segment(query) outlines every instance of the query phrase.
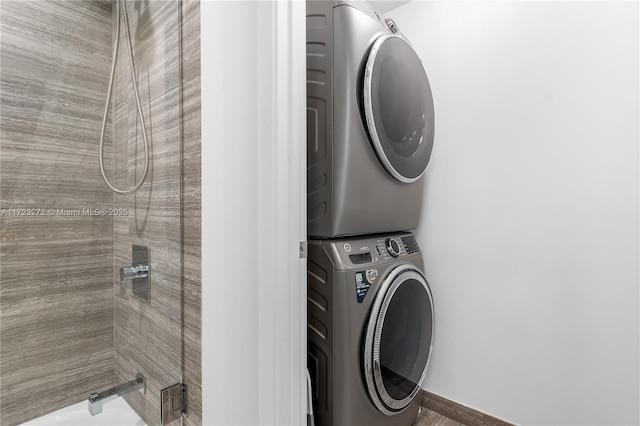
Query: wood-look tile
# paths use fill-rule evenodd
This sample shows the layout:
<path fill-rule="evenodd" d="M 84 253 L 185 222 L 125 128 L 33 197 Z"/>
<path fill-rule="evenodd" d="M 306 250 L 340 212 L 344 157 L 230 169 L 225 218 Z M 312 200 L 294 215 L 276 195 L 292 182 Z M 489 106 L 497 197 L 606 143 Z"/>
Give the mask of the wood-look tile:
<path fill-rule="evenodd" d="M 1 424 L 10 426 L 20 424 L 31 419 L 36 418 L 55 410 L 84 400 L 92 392 L 98 389 L 105 389 L 113 385 L 113 354 L 111 350 L 106 353 L 98 353 L 91 356 L 89 364 L 84 357 L 73 354 L 67 354 L 63 363 L 66 368 L 44 367 L 41 373 L 33 380 L 21 378 L 12 383 L 12 380 L 6 380 L 12 391 L 2 396 L 3 407 Z M 81 347 L 73 349 L 84 351 Z"/>
<path fill-rule="evenodd" d="M 0 4 L 0 104 L 0 208 L 74 209 L 111 207 L 114 196 L 102 182 L 98 167 L 98 142 L 108 78 L 111 49 L 111 11 L 109 2 L 80 2 L 63 0 L 54 2 L 3 0 Z M 60 217 L 47 213 L 47 217 L 1 217 L 0 223 L 0 425 L 14 425 L 84 399 L 93 391 L 113 385 L 114 338 L 112 281 L 113 261 L 113 219 L 108 217 Z M 106 131 L 105 146 L 111 150 L 111 125 Z"/>
<path fill-rule="evenodd" d="M 90 220 L 82 221 L 76 218 L 3 218 L 0 222 L 2 241 L 0 248 L 0 264 L 2 268 L 2 282 L 0 288 L 0 396 L 2 403 L 2 424 L 15 424 L 83 399 L 98 386 L 103 387 L 111 386 L 113 378 L 113 298 L 110 287 L 112 272 L 113 242 L 96 234 L 102 229 L 110 229 L 108 220 L 106 226 L 92 226 Z M 78 387 L 78 378 L 85 378 Z M 60 388 L 66 389 L 58 395 Z"/>
<path fill-rule="evenodd" d="M 122 266 L 131 264 L 131 244 L 147 245 L 151 251 L 151 302 L 142 301 L 131 294 L 130 284 L 126 296 L 119 296 L 119 283 L 114 281 L 115 307 L 115 375 L 118 382 L 131 380 L 139 372 L 145 375 L 147 382 L 147 394 L 128 395 L 126 399 L 144 420 L 151 425 L 160 424 L 160 390 L 180 381 L 182 365 L 181 236 L 181 155 L 179 93 L 179 63 L 178 1 L 144 1 L 128 4 L 132 35 L 136 33 L 134 47 L 140 94 L 149 144 L 150 158 L 149 171 L 144 185 L 134 194 L 114 196 L 114 207 L 128 209 L 129 215 L 114 218 L 114 273 Z M 116 185 L 126 188 L 134 185 L 141 176 L 144 162 L 144 147 L 137 107 L 132 91 L 127 51 L 122 49 L 119 56 L 114 90 L 113 155 L 115 163 L 113 174 Z"/>
<path fill-rule="evenodd" d="M 423 408 L 421 412 L 418 416 L 412 426 L 464 426 L 463 424 L 455 421 L 440 414 L 425 408 Z"/>
<path fill-rule="evenodd" d="M 102 182 L 98 167 L 97 142 L 110 61 L 113 20 L 110 2 L 86 2 L 87 9 L 77 8 L 77 2 L 2 1 L 1 80 L 2 123 L 0 197 L 2 207 L 85 208 L 128 208 L 131 215 L 90 222 L 80 218 L 50 218 L 41 227 L 2 220 L 2 282 L 0 304 L 3 313 L 1 364 L 13 373 L 1 372 L 2 389 L 10 384 L 12 395 L 2 393 L 1 424 L 15 424 L 85 398 L 89 392 L 102 389 L 116 382 L 127 381 L 139 370 L 148 378 L 148 394 L 126 398 L 149 424 L 159 424 L 159 390 L 177 380 L 181 367 L 190 389 L 190 410 L 185 425 L 201 424 L 200 141 L 200 54 L 199 1 L 183 1 L 183 33 L 178 35 L 176 1 L 137 2 L 129 9 L 142 101 L 149 132 L 152 160 L 147 183 L 138 194 L 114 197 Z M 107 173 L 118 185 L 132 185 L 141 174 L 143 146 L 135 102 L 131 91 L 126 49 L 121 49 L 110 116 L 114 124 L 107 127 L 105 158 Z M 113 274 L 130 259 L 131 243 L 148 244 L 152 250 L 152 302 L 141 302 L 129 293 L 122 298 Z M 179 117 L 177 42 L 183 37 L 183 117 Z M 38 410 L 17 404 L 23 391 L 41 398 Z M 21 322 L 23 310 L 37 309 L 36 324 Z M 23 250 L 43 267 L 24 268 Z M 76 393 L 51 391 L 58 383 L 68 384 Z M 91 278 L 85 269 L 72 266 L 95 263 Z M 85 229 L 87 224 L 97 225 L 98 236 Z M 21 360 L 19 348 L 35 352 Z M 181 158 L 180 136 L 186 156 Z M 29 284 L 20 286 L 26 273 Z M 186 217 L 181 230 L 181 213 Z M 181 286 L 181 270 L 186 278 Z M 60 61 L 61 54 L 71 62 Z"/>
<path fill-rule="evenodd" d="M 514 426 L 514 424 L 485 413 L 430 392 L 422 390 L 422 406 L 457 422 L 461 424 L 472 426 L 473 425 L 500 426 Z"/>
<path fill-rule="evenodd" d="M 155 183 L 149 192 L 142 190 L 133 197 L 133 202 L 123 205 L 129 212 L 129 216 L 115 219 L 115 252 L 116 256 L 131 262 L 131 244 L 137 244 L 146 246 L 151 248 L 151 264 L 152 270 L 159 270 L 165 273 L 180 276 L 180 231 L 179 182 Z M 122 204 L 116 204 L 119 208 Z"/>
<path fill-rule="evenodd" d="M 139 372 L 146 376 L 148 391 L 144 398 L 137 395 L 128 399 L 143 418 L 150 424 L 159 424 L 159 400 L 160 390 L 179 381 L 181 368 L 180 285 L 179 277 L 169 276 L 154 270 L 152 274 L 152 293 L 150 302 L 141 301 L 128 292 L 126 296 L 116 296 L 116 347 L 116 379 L 128 381 Z"/>
<path fill-rule="evenodd" d="M 200 1 L 188 0 L 183 2 L 182 42 L 183 60 L 182 64 L 183 114 L 182 134 L 183 142 L 182 165 L 182 203 L 183 225 L 182 233 L 183 249 L 183 358 L 184 380 L 189 387 L 189 412 L 183 423 L 186 426 L 198 426 L 202 424 L 202 397 L 201 382 L 202 378 L 201 339 L 201 222 L 201 153 L 200 52 Z"/>

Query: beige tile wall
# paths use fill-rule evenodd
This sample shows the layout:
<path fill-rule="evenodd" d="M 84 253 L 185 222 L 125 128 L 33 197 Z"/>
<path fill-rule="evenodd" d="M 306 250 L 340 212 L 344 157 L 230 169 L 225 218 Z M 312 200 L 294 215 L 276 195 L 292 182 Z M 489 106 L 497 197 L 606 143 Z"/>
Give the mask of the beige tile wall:
<path fill-rule="evenodd" d="M 183 229 L 183 265 L 184 341 L 184 379 L 189 387 L 189 407 L 188 416 L 184 421 L 185 426 L 194 426 L 202 424 L 201 365 L 201 214 L 201 151 L 200 58 L 200 0 L 185 0 L 183 4 L 182 44 L 183 50 Z"/>
<path fill-rule="evenodd" d="M 114 217 L 114 248 L 115 254 L 114 273 L 116 277 L 120 267 L 131 265 L 131 245 L 136 244 L 151 247 L 151 299 L 149 303 L 134 296 L 129 285 L 125 297 L 119 294 L 120 283 L 114 280 L 115 314 L 115 376 L 118 383 L 132 380 L 139 371 L 147 380 L 146 395 L 135 393 L 125 398 L 150 425 L 160 425 L 160 394 L 162 389 L 180 381 L 182 364 L 181 255 L 181 119 L 180 115 L 179 2 L 175 0 L 127 2 L 139 84 L 139 88 L 150 146 L 151 164 L 145 184 L 134 194 L 114 196 L 115 209 L 128 209 L 129 215 Z M 114 95 L 114 133 L 115 183 L 121 187 L 130 187 L 141 177 L 144 163 L 144 155 L 142 131 L 131 82 L 127 47 L 123 42 L 119 52 Z M 121 39 L 126 42 L 126 32 L 121 26 Z"/>
<path fill-rule="evenodd" d="M 86 398 L 90 392 L 113 386 L 114 382 L 128 381 L 140 371 L 149 379 L 147 395 L 131 395 L 127 399 L 149 424 L 159 424 L 159 389 L 179 381 L 182 368 L 189 387 L 189 425 L 201 425 L 200 128 L 200 1 L 187 0 L 182 3 L 182 44 L 183 124 L 179 119 L 178 1 L 131 2 L 129 10 L 142 103 L 151 143 L 151 167 L 146 185 L 135 195 L 114 195 L 103 185 L 97 164 L 98 136 L 111 56 L 111 32 L 114 26 L 110 2 L 1 1 L 1 75 L 0 208 L 127 208 L 130 215 L 118 217 L 0 217 L 0 424 L 13 425 Z M 131 186 L 143 171 L 143 146 L 131 84 L 125 38 L 121 39 L 113 101 L 114 147 L 111 143 L 111 124 L 107 136 L 106 168 L 117 186 Z M 152 262 L 152 301 L 147 303 L 132 296 L 130 286 L 125 297 L 119 296 L 118 269 L 130 263 L 131 243 L 150 245 Z"/>
<path fill-rule="evenodd" d="M 45 216 L 4 216 L 0 218 L 0 424 L 10 426 L 84 399 L 90 392 L 113 385 L 113 297 L 112 293 L 113 221 L 112 217 L 56 216 L 51 210 L 112 207 L 113 196 L 102 182 L 98 166 L 98 139 L 108 79 L 111 45 L 111 4 L 105 1 L 3 1 L 0 8 L 0 209 L 43 209 Z M 110 126 L 106 145 L 111 146 Z"/>

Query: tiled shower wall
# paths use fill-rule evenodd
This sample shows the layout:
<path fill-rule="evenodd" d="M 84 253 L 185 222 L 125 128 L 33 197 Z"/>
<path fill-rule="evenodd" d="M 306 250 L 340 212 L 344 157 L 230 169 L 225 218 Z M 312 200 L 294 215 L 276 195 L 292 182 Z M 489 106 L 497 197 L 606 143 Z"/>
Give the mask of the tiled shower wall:
<path fill-rule="evenodd" d="M 148 303 L 132 295 L 130 284 L 125 295 L 120 295 L 120 283 L 114 281 L 115 311 L 115 376 L 117 384 L 132 380 L 141 372 L 147 380 L 146 394 L 134 393 L 125 398 L 149 424 L 160 425 L 160 394 L 162 389 L 180 382 L 182 365 L 181 257 L 181 168 L 180 49 L 179 2 L 175 0 L 127 2 L 139 87 L 152 161 L 145 184 L 134 194 L 114 196 L 114 207 L 125 214 L 114 218 L 114 249 L 115 253 L 114 274 L 122 267 L 131 265 L 132 244 L 147 246 L 151 251 L 151 299 Z M 144 154 L 142 130 L 131 82 L 125 31 L 122 26 L 120 37 L 123 42 L 119 53 L 113 101 L 114 115 L 114 133 L 115 183 L 120 188 L 133 186 L 142 176 Z"/>
<path fill-rule="evenodd" d="M 158 281 L 152 280 L 152 301 L 148 305 L 129 295 L 125 299 L 116 295 L 116 380 L 127 380 L 139 370 L 147 376 L 150 389 L 145 397 L 133 395 L 126 398 L 150 424 L 159 424 L 159 389 L 179 381 L 178 368 L 182 368 L 182 379 L 188 386 L 188 415 L 184 420 L 184 426 L 202 425 L 201 368 L 201 153 L 200 62 L 200 0 L 184 0 L 179 3 L 182 21 L 178 27 L 174 0 L 166 3 L 158 2 L 146 10 L 141 2 L 137 11 L 142 20 L 131 20 L 137 34 L 155 34 L 153 40 L 143 37 L 135 41 L 140 52 L 139 79 L 146 88 L 141 85 L 141 95 L 152 100 L 143 100 L 145 112 L 150 118 L 149 127 L 152 131 L 153 162 L 149 180 L 153 185 L 151 189 L 146 186 L 134 196 L 116 197 L 116 206 L 134 209 L 133 216 L 116 218 L 116 267 L 130 258 L 130 243 L 150 244 L 153 274 L 160 273 Z M 127 158 L 137 150 L 138 158 L 142 158 L 140 128 L 129 136 L 130 142 L 119 145 L 120 129 L 135 129 L 135 106 L 123 80 L 118 87 L 121 92 L 115 99 L 116 157 Z M 117 177 L 125 184 L 134 184 L 133 168 L 130 163 L 127 174 L 121 166 L 116 166 Z M 180 64 L 175 43 L 181 37 L 182 60 Z M 181 77 L 182 99 L 175 90 L 177 77 Z M 119 70 L 123 74 L 127 59 L 121 55 Z M 182 101 L 182 123 L 177 122 L 180 111 L 177 104 Z M 182 259 L 182 277 L 179 268 L 178 259 Z M 122 100 L 128 101 L 128 106 L 122 106 Z M 182 144 L 180 156 L 180 136 Z"/>
<path fill-rule="evenodd" d="M 113 207 L 113 194 L 103 185 L 98 166 L 98 141 L 108 77 L 111 52 L 111 3 L 106 1 L 4 1 L 0 1 L 0 208 L 5 213 L 0 218 L 0 425 L 14 425 L 86 398 L 91 391 L 112 386 L 114 350 L 113 302 L 113 217 L 84 216 L 72 213 L 78 209 L 103 209 Z M 10 209 L 35 209 L 36 216 L 28 216 Z M 109 133 L 106 147 L 111 146 Z"/>
<path fill-rule="evenodd" d="M 2 209 L 25 207 L 50 209 L 107 208 L 127 209 L 128 215 L 113 217 L 52 216 L 36 217 L 1 217 L 0 268 L 0 425 L 14 425 L 86 398 L 90 392 L 112 386 L 116 382 L 130 381 L 138 371 L 146 375 L 149 387 L 145 396 L 135 395 L 126 398 L 150 424 L 159 424 L 159 389 L 179 381 L 182 367 L 189 388 L 189 425 L 201 425 L 200 148 L 200 2 L 191 0 L 182 2 L 182 45 L 183 122 L 180 126 L 177 1 L 129 2 L 129 13 L 142 103 L 151 145 L 152 162 L 146 185 L 135 195 L 113 195 L 102 183 L 97 164 L 99 130 L 108 78 L 114 23 L 110 1 L 1 1 L 2 49 L 1 85 L 0 200 Z M 130 79 L 127 47 L 123 27 L 112 107 L 116 147 L 111 144 L 111 124 L 107 128 L 105 156 L 107 173 L 117 186 L 130 186 L 140 176 L 143 164 L 142 141 Z M 152 262 L 152 301 L 147 303 L 132 296 L 130 286 L 122 297 L 113 273 L 131 262 L 131 243 L 150 245 Z M 180 181 L 183 185 L 181 222 Z"/>
<path fill-rule="evenodd" d="M 184 422 L 184 426 L 196 426 L 202 424 L 201 358 L 201 290 L 202 286 L 201 275 L 201 95 L 200 0 L 188 0 L 183 2 L 182 40 L 183 62 L 182 76 L 183 88 L 183 217 L 183 304 L 184 308 L 183 327 L 183 344 L 184 380 L 189 386 L 189 401 L 188 416 Z"/>
<path fill-rule="evenodd" d="M 201 163 L 200 52 L 200 0 L 184 0 L 178 3 L 171 1 L 157 2 L 147 9 L 141 1 L 135 11 L 141 19 L 132 19 L 132 30 L 137 34 L 155 36 L 136 38 L 139 75 L 145 113 L 150 119 L 153 159 L 149 180 L 154 185 L 127 197 L 116 196 L 116 207 L 133 209 L 133 216 L 116 218 L 116 267 L 130 258 L 131 243 L 150 244 L 152 260 L 152 301 L 148 304 L 139 301 L 129 294 L 126 298 L 116 297 L 116 381 L 128 380 L 139 370 L 147 376 L 149 388 L 146 396 L 132 395 L 127 399 L 150 424 L 159 424 L 159 390 L 178 381 L 180 368 L 183 374 L 182 379 L 188 386 L 188 415 L 184 420 L 184 426 L 202 425 L 201 368 Z M 126 174 L 121 165 L 135 152 L 141 157 L 142 149 L 139 124 L 135 132 L 135 107 L 123 81 L 118 83 L 120 92 L 115 98 L 116 116 L 114 120 L 116 158 L 120 158 L 116 170 L 116 179 L 131 185 L 139 174 L 129 162 Z M 129 143 L 120 144 L 120 129 L 129 129 Z M 119 64 L 121 74 L 128 64 L 122 55 Z M 179 5 L 182 21 L 178 27 L 175 5 Z M 181 37 L 182 63 L 178 55 L 177 37 Z M 182 100 L 176 90 L 178 76 L 182 85 Z M 179 116 L 178 102 L 182 103 L 182 123 L 178 122 Z M 183 264 L 180 272 L 179 258 Z"/>

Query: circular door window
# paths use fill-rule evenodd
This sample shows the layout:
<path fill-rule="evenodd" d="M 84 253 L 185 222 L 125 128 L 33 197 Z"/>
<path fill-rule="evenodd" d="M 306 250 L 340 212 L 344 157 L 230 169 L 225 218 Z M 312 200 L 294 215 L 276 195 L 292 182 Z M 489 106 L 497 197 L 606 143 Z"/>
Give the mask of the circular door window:
<path fill-rule="evenodd" d="M 388 415 L 393 415 L 409 406 L 419 391 L 426 373 L 432 347 L 433 331 L 433 306 L 431 292 L 424 276 L 412 265 L 404 265 L 395 269 L 382 284 L 374 302 L 365 335 L 363 357 L 364 374 L 370 398 L 379 410 Z"/>
<path fill-rule="evenodd" d="M 372 46 L 367 62 L 364 79 L 364 109 L 368 131 L 375 150 L 382 164 L 389 174 L 401 182 L 410 183 L 419 179 L 423 174 L 429 161 L 433 145 L 434 131 L 434 110 L 431 89 L 422 63 L 413 49 L 401 36 L 389 34 L 377 39 Z"/>

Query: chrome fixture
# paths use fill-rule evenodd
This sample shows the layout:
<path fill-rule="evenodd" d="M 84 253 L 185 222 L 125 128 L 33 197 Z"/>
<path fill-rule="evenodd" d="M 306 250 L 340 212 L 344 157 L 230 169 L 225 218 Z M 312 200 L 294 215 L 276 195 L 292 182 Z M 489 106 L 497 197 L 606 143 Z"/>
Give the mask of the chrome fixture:
<path fill-rule="evenodd" d="M 133 244 L 132 247 L 132 266 L 128 267 L 121 267 L 119 272 L 120 278 L 120 295 L 124 296 L 126 292 L 127 281 L 131 280 L 133 294 L 138 297 L 147 301 L 150 301 L 150 249 L 147 247 Z"/>
<path fill-rule="evenodd" d="M 148 273 L 149 269 L 147 265 L 138 265 L 134 267 L 124 267 L 120 268 L 120 274 L 121 286 L 126 285 L 126 281 L 129 280 L 144 278 L 148 277 Z M 124 287 L 121 288 L 121 294 L 125 293 Z"/>
<path fill-rule="evenodd" d="M 101 130 L 99 146 L 99 163 L 102 176 L 104 181 L 109 188 L 116 193 L 122 194 L 126 194 L 134 192 L 140 188 L 146 179 L 149 167 L 149 147 L 146 129 L 136 77 L 135 67 L 132 42 L 125 0 L 115 0 L 116 6 L 116 21 L 115 38 L 109 83 Z M 113 186 L 109 181 L 105 173 L 103 156 L 104 148 L 104 139 L 109 108 L 113 86 L 115 72 L 118 52 L 120 32 L 120 18 L 121 14 L 120 9 L 121 4 L 128 44 L 129 62 L 130 66 L 132 83 L 137 107 L 138 116 L 140 120 L 143 140 L 144 144 L 145 158 L 144 168 L 140 180 L 132 187 L 125 189 L 119 189 Z"/>
<path fill-rule="evenodd" d="M 102 408 L 105 403 L 117 398 L 133 392 L 138 391 L 143 394 L 145 393 L 145 381 L 144 376 L 140 373 L 138 373 L 135 380 L 125 383 L 101 392 L 91 394 L 88 399 L 88 409 L 91 415 L 94 416 L 102 412 Z"/>

